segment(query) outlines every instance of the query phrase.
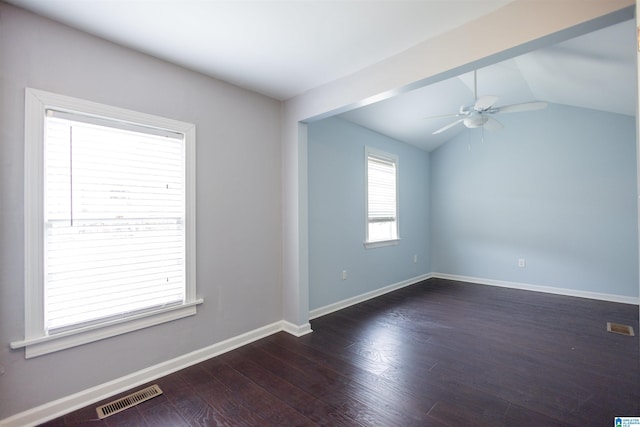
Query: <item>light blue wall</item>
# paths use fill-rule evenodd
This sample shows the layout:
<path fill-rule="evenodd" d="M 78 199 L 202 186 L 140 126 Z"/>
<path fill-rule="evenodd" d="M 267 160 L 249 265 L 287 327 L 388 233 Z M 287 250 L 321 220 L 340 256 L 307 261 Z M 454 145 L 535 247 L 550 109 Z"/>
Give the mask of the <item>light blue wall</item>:
<path fill-rule="evenodd" d="M 499 132 L 486 132 L 482 143 L 480 130 L 468 130 L 431 153 L 431 235 L 432 267 L 435 272 L 625 296 L 638 296 L 638 258 L 636 193 L 635 118 L 551 104 L 545 111 L 499 116 L 506 128 Z M 517 258 L 526 258 L 526 268 L 517 268 Z"/>
<path fill-rule="evenodd" d="M 430 272 L 429 235 L 429 154 L 407 144 L 396 141 L 338 118 L 330 118 L 308 125 L 309 240 L 309 305 L 312 310 L 389 285 Z M 363 245 L 365 234 L 365 195 L 364 146 L 373 147 L 399 156 L 399 221 L 401 242 L 395 246 L 367 249 Z M 342 270 L 347 270 L 347 280 L 342 281 Z M 418 263 L 413 262 L 414 254 L 418 256 Z"/>

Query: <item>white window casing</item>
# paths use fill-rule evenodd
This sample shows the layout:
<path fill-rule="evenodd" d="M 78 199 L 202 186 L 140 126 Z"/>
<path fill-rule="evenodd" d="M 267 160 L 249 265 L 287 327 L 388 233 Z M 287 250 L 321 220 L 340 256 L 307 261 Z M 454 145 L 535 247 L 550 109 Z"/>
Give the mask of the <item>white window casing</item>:
<path fill-rule="evenodd" d="M 25 356 L 29 358 L 192 315 L 202 300 L 196 297 L 195 266 L 195 125 L 28 88 L 26 92 L 25 123 L 25 340 L 10 343 L 12 348 L 25 347 Z"/>
<path fill-rule="evenodd" d="M 398 201 L 398 159 L 395 155 L 365 147 L 365 182 L 366 186 L 365 197 L 365 248 L 371 248 L 398 244 L 399 240 Z"/>

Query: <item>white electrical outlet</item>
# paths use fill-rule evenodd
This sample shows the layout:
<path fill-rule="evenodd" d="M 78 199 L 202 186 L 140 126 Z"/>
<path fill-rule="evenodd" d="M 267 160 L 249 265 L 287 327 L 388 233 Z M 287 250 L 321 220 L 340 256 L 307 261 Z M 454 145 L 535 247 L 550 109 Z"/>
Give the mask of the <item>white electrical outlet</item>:
<path fill-rule="evenodd" d="M 344 270 L 342 272 L 342 279 L 343 281 L 347 279 L 347 272 L 348 271 Z"/>
<path fill-rule="evenodd" d="M 518 258 L 518 267 L 523 268 L 527 267 L 526 266 L 526 260 L 524 258 L 520 258 L 519 260 Z"/>
<path fill-rule="evenodd" d="M 413 263 L 417 263 L 418 259 L 418 255 L 416 254 L 414 254 L 413 259 Z"/>

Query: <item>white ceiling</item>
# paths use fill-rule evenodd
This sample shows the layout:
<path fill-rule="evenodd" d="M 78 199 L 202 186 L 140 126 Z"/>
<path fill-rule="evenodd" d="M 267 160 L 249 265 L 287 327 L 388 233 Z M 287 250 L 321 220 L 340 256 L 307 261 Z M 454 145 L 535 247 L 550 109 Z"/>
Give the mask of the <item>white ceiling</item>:
<path fill-rule="evenodd" d="M 424 41 L 489 13 L 514 0 L 287 0 L 283 1 L 257 0 L 8 0 L 8 2 L 98 36 L 240 86 L 283 100 L 287 99 L 313 88 L 353 73 Z"/>
<path fill-rule="evenodd" d="M 514 0 L 301 0 L 294 1 L 248 0 L 7 0 L 10 3 L 120 44 L 278 99 L 284 100 L 360 70 L 436 36 L 492 12 Z M 536 100 L 603 110 L 632 116 L 636 114 L 635 26 L 632 20 L 482 69 L 478 71 L 478 95 L 499 95 L 498 106 Z M 466 74 L 345 113 L 341 117 L 397 139 L 431 150 L 460 131 L 460 126 L 436 136 L 431 133 L 449 122 L 451 118 L 425 120 L 425 117 L 454 113 L 463 105 L 473 104 L 473 74 Z"/>

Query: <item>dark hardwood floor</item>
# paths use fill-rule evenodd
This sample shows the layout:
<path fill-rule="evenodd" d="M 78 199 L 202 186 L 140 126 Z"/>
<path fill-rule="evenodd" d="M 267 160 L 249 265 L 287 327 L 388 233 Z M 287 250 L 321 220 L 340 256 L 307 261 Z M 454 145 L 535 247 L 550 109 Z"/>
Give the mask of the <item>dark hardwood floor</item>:
<path fill-rule="evenodd" d="M 611 426 L 614 416 L 640 416 L 640 363 L 638 338 L 606 332 L 606 321 L 631 325 L 638 335 L 638 306 L 432 279 L 311 321 L 314 332 L 299 339 L 282 332 L 153 382 L 158 384 L 165 394 L 101 421 L 97 419 L 94 405 L 49 422 L 46 426 L 98 425 L 115 426 L 517 426 Z"/>

